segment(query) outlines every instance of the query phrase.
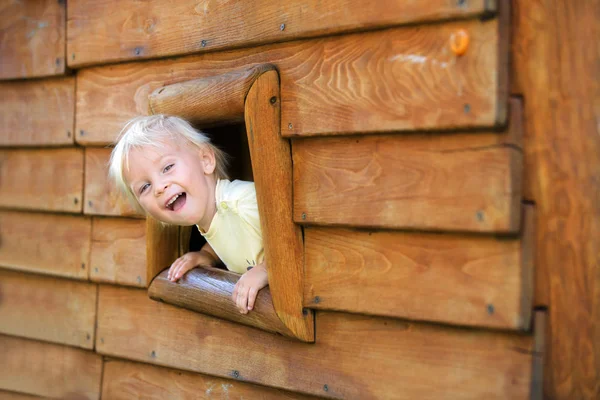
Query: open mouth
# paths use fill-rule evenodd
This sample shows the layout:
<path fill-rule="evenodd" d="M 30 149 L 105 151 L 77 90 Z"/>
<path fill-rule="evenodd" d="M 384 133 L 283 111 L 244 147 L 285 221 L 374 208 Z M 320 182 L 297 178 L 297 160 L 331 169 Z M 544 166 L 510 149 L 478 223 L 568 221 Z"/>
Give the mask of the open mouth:
<path fill-rule="evenodd" d="M 175 195 L 167 202 L 166 207 L 168 209 L 173 211 L 177 211 L 181 209 L 185 204 L 186 200 L 186 194 L 187 193 L 183 192 Z"/>

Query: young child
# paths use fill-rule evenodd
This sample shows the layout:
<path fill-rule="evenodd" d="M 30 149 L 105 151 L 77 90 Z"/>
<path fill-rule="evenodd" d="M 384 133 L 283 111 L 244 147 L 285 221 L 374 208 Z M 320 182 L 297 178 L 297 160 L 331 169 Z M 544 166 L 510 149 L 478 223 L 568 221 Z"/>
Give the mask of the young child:
<path fill-rule="evenodd" d="M 245 314 L 253 308 L 258 291 L 268 284 L 267 272 L 263 257 L 263 245 L 254 182 L 229 181 L 225 171 L 226 157 L 223 152 L 210 143 L 209 139 L 183 119 L 174 116 L 155 115 L 137 117 L 128 122 L 123 129 L 112 152 L 109 167 L 109 174 L 115 181 L 117 186 L 137 208 L 163 223 L 183 226 L 196 225 L 207 242 L 199 252 L 190 252 L 179 258 L 171 265 L 168 274 L 169 280 L 176 281 L 194 267 L 213 266 L 222 261 L 229 270 L 242 274 L 235 287 L 232 297 L 241 313 Z"/>

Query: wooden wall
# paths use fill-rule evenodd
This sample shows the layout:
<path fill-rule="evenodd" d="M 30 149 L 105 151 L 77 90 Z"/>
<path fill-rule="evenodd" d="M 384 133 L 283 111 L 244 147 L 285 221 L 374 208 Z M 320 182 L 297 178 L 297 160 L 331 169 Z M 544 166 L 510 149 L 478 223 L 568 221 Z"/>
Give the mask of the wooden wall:
<path fill-rule="evenodd" d="M 600 7 L 592 2 L 445 0 L 371 2 L 366 0 L 219 2 L 104 1 L 0 1 L 0 214 L 0 398 L 159 398 L 392 398 L 513 399 L 542 398 L 559 399 L 600 398 L 600 279 L 598 239 L 600 232 L 600 151 L 597 68 L 600 58 L 590 38 L 597 37 Z M 293 167 L 293 219 L 304 231 L 303 306 L 315 310 L 315 344 L 304 343 L 149 300 L 146 291 L 148 284 L 145 219 L 119 197 L 105 177 L 109 148 L 127 118 L 147 113 L 148 95 L 158 87 L 262 64 L 272 63 L 279 72 L 281 88 L 281 135 L 291 142 Z M 452 50 L 463 33 L 470 39 L 463 55 Z"/>

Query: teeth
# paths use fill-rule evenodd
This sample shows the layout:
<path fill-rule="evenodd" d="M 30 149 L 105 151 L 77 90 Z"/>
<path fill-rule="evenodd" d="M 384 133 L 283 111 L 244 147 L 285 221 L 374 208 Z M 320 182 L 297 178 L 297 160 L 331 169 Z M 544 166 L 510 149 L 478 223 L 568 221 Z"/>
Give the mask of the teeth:
<path fill-rule="evenodd" d="M 167 203 L 167 207 L 170 207 L 177 199 L 181 194 L 181 193 L 176 195 Z"/>

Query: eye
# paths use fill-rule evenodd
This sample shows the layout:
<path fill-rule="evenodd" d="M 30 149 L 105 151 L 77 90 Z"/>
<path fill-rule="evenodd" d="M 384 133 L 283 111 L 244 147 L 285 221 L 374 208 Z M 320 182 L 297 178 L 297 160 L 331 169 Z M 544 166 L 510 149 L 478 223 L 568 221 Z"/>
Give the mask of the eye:
<path fill-rule="evenodd" d="M 140 187 L 139 192 L 140 195 L 143 194 L 150 185 L 151 184 L 148 183 L 144 184 Z"/>
<path fill-rule="evenodd" d="M 164 166 L 163 173 L 164 173 L 168 172 L 174 165 L 175 164 L 171 164 L 167 165 L 165 168 Z"/>

